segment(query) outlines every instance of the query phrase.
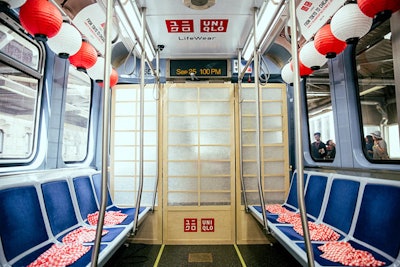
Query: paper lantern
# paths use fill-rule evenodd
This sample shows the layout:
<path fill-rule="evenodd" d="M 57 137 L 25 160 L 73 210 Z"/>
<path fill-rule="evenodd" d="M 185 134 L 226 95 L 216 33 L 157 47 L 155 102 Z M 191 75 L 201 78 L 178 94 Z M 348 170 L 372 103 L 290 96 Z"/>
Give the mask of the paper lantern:
<path fill-rule="evenodd" d="M 104 58 L 102 57 L 98 57 L 96 63 L 91 67 L 86 70 L 88 75 L 90 76 L 90 78 L 97 82 L 103 81 L 104 79 Z"/>
<path fill-rule="evenodd" d="M 19 7 L 23 5 L 26 1 L 27 0 L 1 0 L 0 2 L 6 3 L 7 4 L 9 8 L 14 9 Z"/>
<path fill-rule="evenodd" d="M 73 26 L 67 22 L 63 22 L 60 31 L 53 37 L 48 39 L 47 43 L 51 50 L 57 54 L 61 58 L 67 58 L 71 55 L 76 54 L 79 50 L 82 44 L 82 38 L 80 32 Z"/>
<path fill-rule="evenodd" d="M 301 77 L 305 77 L 310 75 L 311 73 L 312 75 L 313 70 L 310 68 L 304 65 L 301 61 L 300 59 L 299 61 L 299 73 Z M 291 60 L 290 65 L 290 67 L 293 72 L 293 64 Z"/>
<path fill-rule="evenodd" d="M 281 74 L 282 80 L 288 84 L 292 84 L 294 80 L 293 76 L 293 72 L 290 66 L 292 64 L 288 63 L 281 69 Z"/>
<path fill-rule="evenodd" d="M 110 75 L 110 88 L 114 87 L 117 84 L 118 80 L 118 73 L 113 67 Z M 104 83 L 102 82 L 97 83 L 102 87 L 104 87 Z"/>
<path fill-rule="evenodd" d="M 399 10 L 400 10 L 400 1 L 398 0 L 358 0 L 357 3 L 360 9 L 365 15 L 369 17 L 374 18 L 374 16 L 380 13 L 386 12 L 393 13 Z"/>
<path fill-rule="evenodd" d="M 342 41 L 351 42 L 352 40 L 356 40 L 368 33 L 373 23 L 373 18 L 369 17 L 362 13 L 359 7 L 356 3 L 350 3 L 345 5 L 336 12 L 332 18 L 330 23 L 332 34 L 337 38 Z"/>
<path fill-rule="evenodd" d="M 55 36 L 59 31 L 61 27 L 63 20 L 62 16 L 59 10 L 51 3 L 46 0 L 27 0 L 25 4 L 21 6 L 19 13 L 20 20 L 21 24 L 25 29 L 29 33 L 34 36 L 37 40 L 45 42 L 49 38 Z"/>
<path fill-rule="evenodd" d="M 299 53 L 299 57 L 301 62 L 307 67 L 313 70 L 319 69 L 322 66 L 327 62 L 327 58 L 324 55 L 316 50 L 314 41 L 310 41 L 302 47 Z"/>
<path fill-rule="evenodd" d="M 82 41 L 81 47 L 80 48 L 78 52 L 71 56 L 69 58 L 70 63 L 76 67 L 77 69 L 81 71 L 90 68 L 96 63 L 97 59 L 97 52 L 95 48 L 90 44 L 86 41 Z"/>
<path fill-rule="evenodd" d="M 320 53 L 324 55 L 328 58 L 332 58 L 336 57 L 336 55 L 342 52 L 346 47 L 346 42 L 340 40 L 335 37 L 332 33 L 330 24 L 326 24 L 320 29 L 318 31 L 315 35 L 314 39 L 315 47 L 319 53 Z"/>

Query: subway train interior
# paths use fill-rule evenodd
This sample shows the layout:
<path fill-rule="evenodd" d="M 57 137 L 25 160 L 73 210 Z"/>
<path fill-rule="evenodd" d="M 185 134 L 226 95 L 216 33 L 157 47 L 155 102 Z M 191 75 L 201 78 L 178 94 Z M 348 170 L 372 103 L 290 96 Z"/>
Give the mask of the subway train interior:
<path fill-rule="evenodd" d="M 255 266 L 400 266 L 400 131 L 400 1 L 396 0 L 121 0 L 0 0 L 0 266 Z"/>

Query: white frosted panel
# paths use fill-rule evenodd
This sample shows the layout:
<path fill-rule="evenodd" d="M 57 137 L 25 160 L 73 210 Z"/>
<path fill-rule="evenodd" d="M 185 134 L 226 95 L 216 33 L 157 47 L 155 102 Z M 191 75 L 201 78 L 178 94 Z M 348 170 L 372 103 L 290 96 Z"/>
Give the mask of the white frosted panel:
<path fill-rule="evenodd" d="M 200 114 L 229 114 L 231 113 L 230 104 L 229 102 L 201 102 L 200 105 Z"/>
<path fill-rule="evenodd" d="M 256 174 L 257 172 L 257 163 L 255 162 L 243 162 L 243 174 L 245 175 L 252 174 Z"/>
<path fill-rule="evenodd" d="M 256 132 L 254 131 L 245 131 L 243 132 L 242 133 L 242 144 L 245 145 L 251 144 L 255 144 L 257 139 Z"/>
<path fill-rule="evenodd" d="M 282 89 L 276 88 L 264 88 L 262 91 L 262 99 L 265 100 L 282 100 Z"/>
<path fill-rule="evenodd" d="M 157 107 L 156 102 L 144 102 L 144 114 L 149 115 L 156 115 L 157 113 Z"/>
<path fill-rule="evenodd" d="M 230 129 L 231 125 L 231 117 L 229 116 L 201 116 L 200 119 L 200 129 L 204 130 L 209 129 Z"/>
<path fill-rule="evenodd" d="M 270 146 L 272 147 L 264 147 L 263 151 L 263 155 L 265 160 L 282 159 L 284 158 L 284 151 L 283 147 L 279 146 L 280 147 L 274 147 Z"/>
<path fill-rule="evenodd" d="M 169 100 L 197 100 L 198 96 L 198 92 L 197 88 L 169 88 L 168 92 L 168 96 Z"/>
<path fill-rule="evenodd" d="M 256 114 L 257 110 L 256 103 L 254 102 L 242 102 L 241 105 L 241 110 L 243 115 L 250 114 L 252 114 L 250 115 Z"/>
<path fill-rule="evenodd" d="M 283 143 L 283 133 L 280 131 L 273 131 L 271 132 L 263 132 L 263 144 L 279 144 Z"/>
<path fill-rule="evenodd" d="M 266 102 L 262 103 L 262 114 L 265 115 L 269 115 L 282 114 L 282 103 L 280 102 Z"/>
<path fill-rule="evenodd" d="M 231 184 L 230 177 L 213 177 L 211 178 L 201 178 L 200 182 L 202 191 L 213 190 L 230 190 L 231 188 Z"/>
<path fill-rule="evenodd" d="M 157 178 L 153 177 L 144 176 L 143 179 L 143 191 L 151 191 L 155 190 L 156 180 L 156 179 Z"/>
<path fill-rule="evenodd" d="M 247 203 L 247 204 L 252 205 L 260 205 L 260 198 L 258 192 L 249 192 L 251 193 L 246 193 Z M 242 204 L 244 204 L 243 202 L 243 198 L 242 200 Z"/>
<path fill-rule="evenodd" d="M 179 160 L 183 159 L 188 160 L 197 160 L 198 156 L 198 147 L 196 146 L 169 146 L 168 149 L 168 159 L 171 160 Z"/>
<path fill-rule="evenodd" d="M 246 191 L 249 190 L 258 190 L 258 178 L 254 177 L 244 177 L 244 182 Z"/>
<path fill-rule="evenodd" d="M 114 160 L 118 161 L 125 160 L 125 161 L 130 160 L 134 160 L 135 158 L 135 147 L 131 146 L 131 147 L 124 146 L 120 147 L 119 146 L 115 146 L 113 156 L 114 156 Z"/>
<path fill-rule="evenodd" d="M 138 90 L 136 89 L 120 89 L 113 91 L 116 92 L 116 101 L 134 101 L 137 96 Z"/>
<path fill-rule="evenodd" d="M 230 142 L 230 132 L 226 131 L 208 131 L 206 132 L 200 132 L 200 144 L 204 145 L 211 144 L 229 144 Z"/>
<path fill-rule="evenodd" d="M 257 151 L 256 147 L 252 146 L 253 147 L 245 146 L 243 147 L 242 148 L 242 159 L 245 160 L 256 160 L 258 156 L 257 155 Z"/>
<path fill-rule="evenodd" d="M 200 149 L 200 159 L 203 160 L 229 160 L 231 151 L 230 147 L 218 146 L 201 146 Z"/>
<path fill-rule="evenodd" d="M 117 191 L 133 191 L 137 190 L 137 185 L 134 181 L 136 180 L 130 177 L 120 177 L 116 176 L 115 178 L 114 176 L 114 190 Z"/>
<path fill-rule="evenodd" d="M 256 129 L 256 123 L 257 121 L 255 117 L 253 116 L 246 116 L 242 117 L 242 129 Z"/>
<path fill-rule="evenodd" d="M 256 96 L 256 92 L 255 88 L 242 88 L 241 93 L 240 91 L 241 95 L 241 98 L 244 100 L 255 100 Z"/>
<path fill-rule="evenodd" d="M 115 116 L 133 116 L 137 114 L 138 112 L 137 108 L 136 103 L 118 103 L 115 108 Z"/>
<path fill-rule="evenodd" d="M 201 193 L 200 198 L 201 205 L 229 205 L 231 200 L 230 193 L 223 193 L 220 192 L 216 193 Z"/>
<path fill-rule="evenodd" d="M 198 144 L 198 133 L 196 132 L 169 132 L 168 135 L 168 142 L 170 145 L 183 144 Z"/>
<path fill-rule="evenodd" d="M 153 145 L 151 146 L 156 146 L 157 144 L 157 133 L 153 131 L 145 131 L 144 134 L 144 138 L 143 142 L 144 146 Z M 138 135 L 140 135 L 139 133 Z"/>
<path fill-rule="evenodd" d="M 197 117 L 188 117 L 181 116 L 177 117 L 170 117 L 168 120 L 168 126 L 169 130 L 197 130 L 198 126 L 198 124 Z"/>
<path fill-rule="evenodd" d="M 142 193 L 141 202 L 141 206 L 149 206 L 153 205 L 153 203 L 154 193 L 152 192 L 144 192 Z M 157 206 L 158 201 L 157 200 L 157 196 L 156 198 L 155 205 Z"/>
<path fill-rule="evenodd" d="M 197 192 L 191 193 L 184 193 L 170 192 L 168 195 L 168 205 L 173 206 L 179 206 L 198 205 L 198 197 Z"/>
<path fill-rule="evenodd" d="M 134 132 L 116 132 L 118 131 L 114 132 L 114 144 L 115 146 L 128 145 L 134 145 L 135 143 L 135 134 L 138 134 Z"/>
<path fill-rule="evenodd" d="M 144 128 L 145 132 L 147 130 L 156 130 L 157 128 L 157 118 L 155 117 L 145 116 L 144 119 Z M 138 130 L 140 130 L 140 125 L 137 126 Z"/>
<path fill-rule="evenodd" d="M 169 177 L 168 180 L 168 191 L 194 191 L 198 190 L 198 179 L 196 178 L 181 178 Z"/>
<path fill-rule="evenodd" d="M 168 175 L 171 176 L 197 176 L 197 173 L 198 165 L 196 161 L 191 161 L 189 162 L 169 162 L 168 165 Z"/>
<path fill-rule="evenodd" d="M 262 129 L 266 129 L 264 130 L 270 129 L 274 129 L 279 128 L 280 130 L 283 126 L 282 125 L 282 117 L 280 116 L 264 116 L 262 122 Z"/>
<path fill-rule="evenodd" d="M 135 164 L 131 162 L 119 162 L 115 161 L 114 164 L 114 175 L 128 175 L 133 176 L 135 173 Z"/>
<path fill-rule="evenodd" d="M 269 177 L 269 176 L 264 178 L 264 182 L 265 186 L 264 185 L 264 190 L 284 190 L 284 176 L 275 176 Z"/>
<path fill-rule="evenodd" d="M 201 162 L 200 165 L 200 174 L 203 175 L 209 176 L 216 175 L 229 175 L 231 172 L 231 163 L 229 162 Z"/>
<path fill-rule="evenodd" d="M 187 101 L 183 102 L 176 102 L 170 101 L 168 104 L 168 114 L 177 115 L 187 114 L 185 115 L 192 114 L 198 114 L 197 102 L 191 102 Z"/>
<path fill-rule="evenodd" d="M 200 88 L 200 99 L 203 100 L 222 100 L 229 99 L 230 94 L 229 91 L 230 91 L 229 88 Z"/>
<path fill-rule="evenodd" d="M 116 205 L 127 206 L 134 206 L 136 202 L 137 194 L 134 192 L 126 192 L 116 191 L 114 197 L 114 202 Z"/>
<path fill-rule="evenodd" d="M 284 202 L 285 198 L 285 194 L 280 192 L 270 192 L 265 194 L 265 200 L 266 204 L 271 204 L 278 203 L 280 204 Z"/>
<path fill-rule="evenodd" d="M 265 162 L 264 165 L 264 173 L 267 174 L 271 175 L 272 174 L 278 174 L 282 175 L 285 172 L 284 163 L 283 161 L 280 161 L 276 162 Z"/>
<path fill-rule="evenodd" d="M 145 101 L 152 100 L 156 100 L 158 96 L 157 95 L 157 86 L 156 86 L 153 84 L 147 84 L 144 91 L 144 99 Z"/>
<path fill-rule="evenodd" d="M 155 177 L 157 173 L 157 162 L 153 161 L 144 161 L 143 164 L 144 171 L 144 175 L 149 176 Z M 156 160 L 155 158 L 154 160 Z"/>
<path fill-rule="evenodd" d="M 138 128 L 139 126 L 139 122 L 137 117 L 116 117 L 114 121 L 114 130 L 134 130 Z"/>

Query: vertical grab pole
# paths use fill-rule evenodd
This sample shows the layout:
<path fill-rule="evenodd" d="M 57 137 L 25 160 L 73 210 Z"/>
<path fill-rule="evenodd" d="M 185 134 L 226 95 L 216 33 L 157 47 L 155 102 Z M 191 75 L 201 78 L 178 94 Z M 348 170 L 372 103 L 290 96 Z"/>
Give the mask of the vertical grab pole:
<path fill-rule="evenodd" d="M 243 174 L 243 149 L 242 144 L 243 146 L 242 133 L 242 107 L 241 90 L 242 86 L 241 79 L 239 79 L 239 75 L 241 72 L 241 64 L 242 52 L 239 48 L 238 55 L 238 99 L 239 119 L 239 160 L 240 176 L 242 191 L 244 204 L 246 212 L 248 212 L 248 206 L 245 187 L 244 179 Z"/>
<path fill-rule="evenodd" d="M 260 98 L 259 77 L 259 64 L 258 49 L 256 29 L 257 27 L 257 18 L 256 14 L 257 8 L 254 8 L 253 12 L 254 26 L 253 31 L 254 49 L 253 53 L 254 67 L 254 78 L 256 93 L 256 133 L 257 137 L 256 141 L 257 155 L 257 167 L 258 187 L 260 200 L 261 208 L 263 215 L 263 226 L 266 232 L 268 232 L 267 218 L 265 208 L 263 184 L 262 181 L 263 180 L 262 173 L 261 156 L 262 158 L 261 151 L 261 137 L 262 139 L 261 132 L 260 124 L 261 112 Z"/>
<path fill-rule="evenodd" d="M 297 193 L 302 225 L 309 267 L 314 267 L 314 260 L 313 251 L 310 238 L 304 196 L 304 185 L 303 154 L 301 126 L 301 104 L 303 103 L 300 92 L 300 80 L 299 65 L 298 46 L 297 41 L 298 37 L 297 32 L 296 5 L 295 0 L 290 0 L 291 36 L 291 44 L 293 68 L 294 82 L 294 96 L 295 134 L 296 152 L 297 180 Z"/>
<path fill-rule="evenodd" d="M 101 200 L 98 221 L 96 229 L 96 233 L 91 260 L 91 266 L 93 267 L 97 266 L 98 258 L 100 250 L 100 245 L 103 228 L 105 214 L 107 202 L 107 183 L 108 171 L 109 125 L 110 84 L 111 62 L 111 26 L 113 11 L 112 1 L 107 1 L 106 12 L 105 41 L 104 80 L 103 108 L 102 127 L 102 159 L 101 178 L 102 176 L 101 185 Z"/>
<path fill-rule="evenodd" d="M 138 224 L 139 211 L 140 207 L 141 197 L 143 189 L 143 184 L 144 164 L 143 157 L 144 153 L 143 149 L 144 145 L 144 92 L 145 82 L 144 78 L 145 68 L 146 60 L 145 62 L 146 54 L 145 48 L 146 44 L 146 26 L 145 15 L 146 11 L 145 8 L 142 8 L 142 39 L 144 43 L 141 54 L 141 73 L 140 96 L 140 142 L 139 147 L 140 145 L 139 172 L 139 185 L 137 194 L 136 207 L 134 221 L 133 229 L 133 233 L 136 233 Z"/>

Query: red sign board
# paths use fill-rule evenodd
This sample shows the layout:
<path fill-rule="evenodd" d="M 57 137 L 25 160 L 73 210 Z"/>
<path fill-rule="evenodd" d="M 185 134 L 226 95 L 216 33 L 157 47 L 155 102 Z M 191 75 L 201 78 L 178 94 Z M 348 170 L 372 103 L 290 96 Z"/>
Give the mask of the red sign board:
<path fill-rule="evenodd" d="M 165 20 L 168 32 L 171 33 L 185 33 L 194 32 L 193 20 L 189 19 L 185 19 L 187 20 Z"/>
<path fill-rule="evenodd" d="M 201 221 L 201 232 L 214 232 L 215 228 L 214 223 L 214 218 L 202 218 Z"/>
<path fill-rule="evenodd" d="M 197 232 L 197 218 L 184 218 L 184 232 Z"/>
<path fill-rule="evenodd" d="M 228 23 L 228 19 L 201 19 L 200 22 L 200 32 L 226 32 L 227 30 Z"/>

